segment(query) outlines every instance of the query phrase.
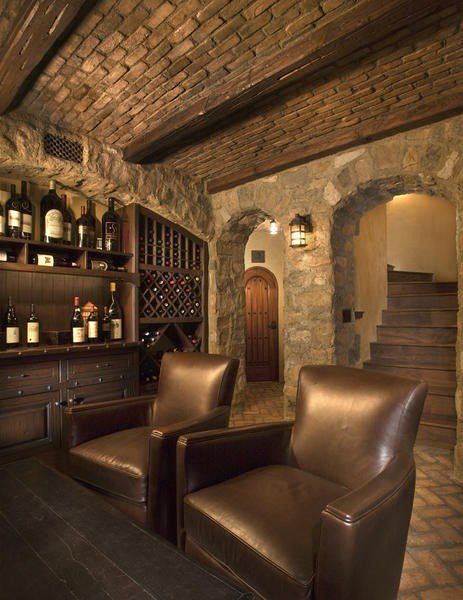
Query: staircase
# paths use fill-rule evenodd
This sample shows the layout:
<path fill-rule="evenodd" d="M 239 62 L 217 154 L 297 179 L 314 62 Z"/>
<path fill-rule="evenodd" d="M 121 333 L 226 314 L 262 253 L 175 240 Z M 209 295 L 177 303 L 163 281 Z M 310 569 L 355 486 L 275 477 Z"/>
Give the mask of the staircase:
<path fill-rule="evenodd" d="M 426 399 L 418 436 L 419 441 L 444 447 L 450 447 L 455 444 L 456 430 L 455 394 L 456 388 L 456 358 L 455 345 L 457 333 L 457 313 L 458 303 L 456 282 L 433 282 L 433 273 L 425 273 L 397 271 L 392 267 L 388 267 L 388 305 L 382 316 L 382 325 L 377 327 L 377 342 L 371 343 L 371 359 L 364 363 L 364 368 L 393 373 L 407 377 L 423 379 L 428 383 L 429 392 Z"/>

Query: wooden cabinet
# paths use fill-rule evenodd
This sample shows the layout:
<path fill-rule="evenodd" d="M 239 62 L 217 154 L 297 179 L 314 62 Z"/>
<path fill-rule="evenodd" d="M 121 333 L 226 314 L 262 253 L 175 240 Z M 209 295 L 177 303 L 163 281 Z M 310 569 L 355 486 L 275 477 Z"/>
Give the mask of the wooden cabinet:
<path fill-rule="evenodd" d="M 0 455 L 32 448 L 46 444 L 61 445 L 62 415 L 64 408 L 75 403 L 94 403 L 120 398 L 129 398 L 138 395 L 138 348 L 136 344 L 119 344 L 111 347 L 106 346 L 102 349 L 85 347 L 81 349 L 56 350 L 54 355 L 44 357 L 45 352 L 33 351 L 25 355 L 0 359 Z M 46 355 L 52 354 L 53 350 L 48 347 Z"/>

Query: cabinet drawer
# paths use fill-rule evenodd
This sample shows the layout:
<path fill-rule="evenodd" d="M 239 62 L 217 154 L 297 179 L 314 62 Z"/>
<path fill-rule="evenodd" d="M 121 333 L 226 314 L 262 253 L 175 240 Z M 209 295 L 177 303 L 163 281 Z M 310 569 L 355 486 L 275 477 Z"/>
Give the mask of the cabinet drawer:
<path fill-rule="evenodd" d="M 0 401 L 0 452 L 5 452 L 32 446 L 50 443 L 53 437 L 53 407 L 59 399 L 59 392 L 50 394 L 35 394 L 18 399 L 4 401 Z"/>
<path fill-rule="evenodd" d="M 0 398 L 19 397 L 34 393 L 47 392 L 56 390 L 59 384 L 59 361 L 35 362 L 28 362 L 19 360 L 14 364 L 2 365 L 0 368 Z"/>
<path fill-rule="evenodd" d="M 79 387 L 77 390 L 68 389 L 66 393 L 67 401 L 71 404 L 94 403 L 123 398 L 133 395 L 133 391 L 134 383 L 131 381 L 113 381 L 115 382 L 104 383 L 97 385 L 91 385 Z"/>
<path fill-rule="evenodd" d="M 77 389 L 81 387 L 91 385 L 96 386 L 112 382 L 123 382 L 132 380 L 135 376 L 134 371 L 130 371 L 110 370 L 97 375 L 96 374 L 81 376 L 77 378 L 69 379 L 67 383 L 67 389 Z"/>
<path fill-rule="evenodd" d="M 85 378 L 88 379 L 112 375 L 118 375 L 133 369 L 133 353 L 124 353 L 122 354 L 109 354 L 90 357 L 72 359 L 67 361 L 67 379 L 71 381 Z"/>

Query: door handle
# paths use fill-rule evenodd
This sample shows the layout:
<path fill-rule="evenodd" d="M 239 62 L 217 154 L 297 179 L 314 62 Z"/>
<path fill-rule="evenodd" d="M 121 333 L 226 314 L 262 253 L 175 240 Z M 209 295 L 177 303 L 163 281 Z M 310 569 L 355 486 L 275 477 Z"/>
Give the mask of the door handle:
<path fill-rule="evenodd" d="M 275 330 L 277 329 L 277 325 L 276 321 L 272 321 L 269 325 L 269 328 Z"/>
<path fill-rule="evenodd" d="M 62 400 L 60 401 L 56 401 L 55 404 L 56 407 L 67 407 L 68 405 L 68 401 L 66 400 Z"/>

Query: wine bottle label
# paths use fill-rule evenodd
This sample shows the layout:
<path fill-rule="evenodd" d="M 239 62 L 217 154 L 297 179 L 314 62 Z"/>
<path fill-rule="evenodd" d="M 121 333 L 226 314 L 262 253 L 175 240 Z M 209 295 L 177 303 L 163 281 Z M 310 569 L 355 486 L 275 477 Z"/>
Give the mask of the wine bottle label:
<path fill-rule="evenodd" d="M 40 266 L 54 266 L 55 263 L 53 255 L 37 254 L 37 264 Z"/>
<path fill-rule="evenodd" d="M 21 226 L 21 214 L 19 211 L 13 210 L 9 210 L 8 213 L 8 227 L 16 227 L 20 228 Z"/>
<path fill-rule="evenodd" d="M 72 330 L 72 342 L 75 343 L 81 343 L 85 341 L 85 328 L 83 327 L 73 327 Z"/>
<path fill-rule="evenodd" d="M 19 343 L 19 327 L 11 327 L 7 326 L 6 331 L 6 340 L 7 344 L 14 344 Z"/>
<path fill-rule="evenodd" d="M 88 337 L 94 339 L 98 338 L 98 322 L 96 321 L 88 321 Z"/>
<path fill-rule="evenodd" d="M 102 328 L 103 332 L 108 333 L 112 330 L 111 329 L 110 323 L 103 323 Z"/>
<path fill-rule="evenodd" d="M 5 251 L 0 251 L 0 262 L 7 262 L 8 260 L 7 252 Z"/>
<path fill-rule="evenodd" d="M 78 232 L 80 236 L 87 235 L 89 231 L 88 226 L 84 225 L 79 225 L 78 228 Z"/>
<path fill-rule="evenodd" d="M 105 242 L 106 250 L 111 250 L 115 245 L 119 243 L 120 237 L 120 224 L 117 222 L 111 222 L 109 221 L 105 223 L 105 232 L 104 230 L 105 238 Z"/>
<path fill-rule="evenodd" d="M 68 222 L 64 222 L 63 227 L 63 239 L 68 242 L 71 243 L 72 239 L 72 224 Z"/>
<path fill-rule="evenodd" d="M 6 233 L 5 232 L 5 223 L 3 215 L 0 215 L 0 234 Z"/>
<path fill-rule="evenodd" d="M 63 239 L 63 216 L 60 210 L 56 209 L 51 209 L 46 213 L 45 218 L 45 236 L 50 238 L 57 239 Z"/>
<path fill-rule="evenodd" d="M 114 340 L 118 340 L 122 339 L 122 319 L 111 319 L 110 327 L 111 329 L 111 339 Z"/>
<path fill-rule="evenodd" d="M 39 343 L 39 323 L 37 322 L 31 322 L 27 323 L 27 343 Z"/>
<path fill-rule="evenodd" d="M 23 216 L 22 229 L 23 233 L 32 235 L 32 215 L 24 213 L 23 212 Z"/>

